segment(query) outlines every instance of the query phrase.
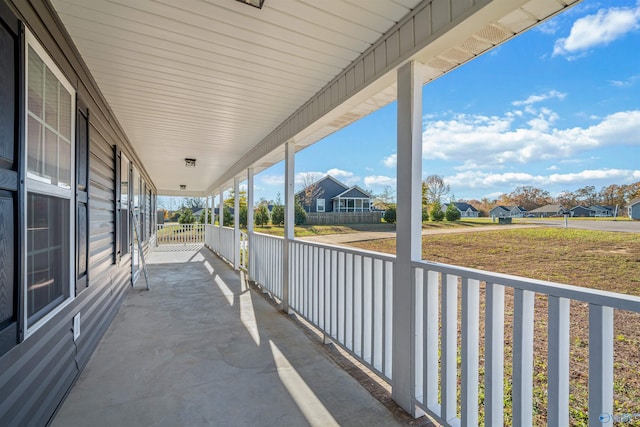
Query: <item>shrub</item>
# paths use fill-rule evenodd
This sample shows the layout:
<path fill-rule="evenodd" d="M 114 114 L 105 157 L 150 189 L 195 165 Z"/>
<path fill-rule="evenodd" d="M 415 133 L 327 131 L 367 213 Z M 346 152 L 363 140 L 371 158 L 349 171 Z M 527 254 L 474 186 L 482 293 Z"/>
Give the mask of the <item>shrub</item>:
<path fill-rule="evenodd" d="M 233 226 L 234 220 L 233 216 L 230 211 L 230 210 L 227 206 L 223 206 L 223 220 L 224 226 L 228 227 Z"/>
<path fill-rule="evenodd" d="M 196 220 L 191 209 L 189 208 L 183 208 L 180 213 L 178 220 L 179 224 L 193 224 Z"/>
<path fill-rule="evenodd" d="M 454 203 L 449 203 L 446 210 L 445 215 L 447 221 L 455 221 L 459 220 L 461 215 Z"/>
<path fill-rule="evenodd" d="M 246 228 L 247 226 L 248 218 L 248 211 L 247 206 L 242 206 L 240 207 L 239 216 L 239 223 L 240 227 Z"/>
<path fill-rule="evenodd" d="M 392 223 L 391 224 L 396 222 L 396 208 L 394 207 L 388 207 L 385 211 L 383 218 L 384 218 L 385 222 L 390 223 Z"/>
<path fill-rule="evenodd" d="M 430 215 L 432 221 L 441 221 L 445 218 L 445 214 L 446 213 L 442 212 L 442 207 L 439 201 L 435 201 L 431 206 Z"/>
<path fill-rule="evenodd" d="M 255 210 L 254 214 L 254 218 L 255 224 L 259 226 L 263 226 L 267 224 L 269 220 L 269 213 L 267 208 L 265 205 L 261 205 Z M 274 206 L 274 210 L 275 212 L 275 208 Z"/>
<path fill-rule="evenodd" d="M 304 209 L 300 203 L 296 201 L 295 208 L 295 225 L 301 225 L 305 223 L 306 221 L 306 213 Z"/>
<path fill-rule="evenodd" d="M 277 226 L 284 224 L 284 206 L 282 205 L 277 204 L 273 206 L 271 214 L 271 221 L 273 225 L 279 225 Z M 266 206 L 265 209 L 266 211 Z"/>

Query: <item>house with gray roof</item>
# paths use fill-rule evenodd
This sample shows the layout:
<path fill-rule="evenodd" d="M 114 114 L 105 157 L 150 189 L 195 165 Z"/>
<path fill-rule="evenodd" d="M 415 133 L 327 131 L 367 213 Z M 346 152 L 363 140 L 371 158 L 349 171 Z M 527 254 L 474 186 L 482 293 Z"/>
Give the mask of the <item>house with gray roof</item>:
<path fill-rule="evenodd" d="M 308 190 L 309 198 L 305 197 L 305 190 L 300 191 L 294 195 L 308 213 L 339 212 L 367 212 L 371 210 L 372 202 L 372 196 L 368 192 L 356 185 L 352 186 L 348 186 L 329 175 L 326 176 L 310 185 Z"/>
<path fill-rule="evenodd" d="M 633 199 L 632 199 L 627 206 L 628 211 L 628 215 L 631 219 L 636 220 L 640 220 L 640 197 L 637 198 Z"/>
<path fill-rule="evenodd" d="M 493 218 L 504 218 L 508 217 L 515 218 L 520 218 L 524 217 L 527 213 L 526 209 L 520 206 L 505 206 L 499 205 L 490 210 L 489 216 Z"/>
<path fill-rule="evenodd" d="M 549 204 L 529 211 L 529 213 L 537 217 L 544 217 L 561 216 L 564 214 L 565 210 L 563 206 L 559 204 Z"/>
<path fill-rule="evenodd" d="M 476 218 L 480 215 L 477 209 L 468 203 L 464 202 L 452 202 L 456 207 L 460 213 L 461 218 Z M 446 212 L 449 203 L 444 203 L 441 208 L 443 212 Z"/>

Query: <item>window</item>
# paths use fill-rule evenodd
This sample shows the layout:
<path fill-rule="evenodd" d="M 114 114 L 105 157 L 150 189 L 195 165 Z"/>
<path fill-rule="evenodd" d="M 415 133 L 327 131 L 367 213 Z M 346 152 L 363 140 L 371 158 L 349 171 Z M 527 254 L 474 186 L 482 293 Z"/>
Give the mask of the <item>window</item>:
<path fill-rule="evenodd" d="M 121 155 L 120 178 L 120 255 L 123 256 L 129 253 L 130 240 L 129 239 L 130 232 L 129 221 L 129 187 L 130 163 L 124 153 Z"/>
<path fill-rule="evenodd" d="M 319 212 L 325 212 L 325 199 L 317 199 L 316 202 L 316 211 Z"/>
<path fill-rule="evenodd" d="M 74 269 L 74 217 L 72 207 L 74 203 L 74 161 L 75 91 L 33 36 L 27 32 L 26 39 L 27 110 L 26 143 L 26 237 L 26 289 L 25 308 L 26 324 L 28 329 L 72 297 Z"/>

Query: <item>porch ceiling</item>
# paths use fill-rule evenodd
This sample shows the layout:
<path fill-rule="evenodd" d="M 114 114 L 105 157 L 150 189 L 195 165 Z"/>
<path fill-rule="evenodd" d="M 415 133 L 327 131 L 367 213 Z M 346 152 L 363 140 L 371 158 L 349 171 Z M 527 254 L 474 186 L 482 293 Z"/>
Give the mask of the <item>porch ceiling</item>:
<path fill-rule="evenodd" d="M 390 102 L 395 99 L 395 69 L 411 58 L 425 63 L 425 82 L 437 77 L 565 8 L 577 0 L 435 0 L 431 1 L 407 0 L 267 0 L 261 10 L 230 0 L 51 0 L 160 194 L 202 195 L 216 187 L 226 185 L 233 176 L 252 164 L 259 171 L 282 159 L 282 152 L 270 149 L 294 137 L 300 148 L 310 144 Z M 444 5 L 452 22 L 456 10 L 468 10 L 465 23 L 435 35 L 420 49 L 408 50 L 379 70 L 350 96 L 342 96 L 338 109 L 334 105 L 317 115 L 306 114 L 303 124 L 298 118 L 294 136 L 280 133 L 281 141 L 268 141 L 281 128 L 360 58 L 382 41 L 410 16 L 430 2 L 434 8 Z M 196 168 L 186 168 L 184 158 L 197 158 Z M 466 24 L 474 14 L 477 18 L 474 24 Z M 186 191 L 179 191 L 180 184 L 186 185 Z"/>

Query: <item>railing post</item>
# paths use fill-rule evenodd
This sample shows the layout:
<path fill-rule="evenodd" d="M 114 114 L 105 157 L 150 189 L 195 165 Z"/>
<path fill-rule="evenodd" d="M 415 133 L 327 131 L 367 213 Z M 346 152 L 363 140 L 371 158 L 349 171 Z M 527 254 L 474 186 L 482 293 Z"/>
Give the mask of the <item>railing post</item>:
<path fill-rule="evenodd" d="M 220 189 L 219 200 L 219 225 L 218 242 L 218 246 L 217 251 L 220 255 L 222 252 L 223 235 L 222 228 L 224 224 L 224 216 L 223 212 L 224 208 L 224 198 L 223 193 L 224 193 L 223 189 Z"/>
<path fill-rule="evenodd" d="M 294 176 L 295 144 L 292 140 L 285 143 L 285 215 L 284 228 L 283 255 L 283 281 L 282 304 L 282 311 L 289 312 L 289 289 L 291 280 L 290 273 L 290 252 L 290 243 L 294 238 L 295 210 L 295 202 L 294 184 L 295 174 Z"/>
<path fill-rule="evenodd" d="M 559 427 L 569 425 L 569 378 L 570 332 L 570 299 L 548 296 L 548 418 L 548 427 Z"/>
<path fill-rule="evenodd" d="M 413 313 L 414 307 L 414 279 L 411 264 L 412 260 L 421 260 L 421 196 L 422 150 L 422 82 L 419 63 L 409 62 L 397 71 L 397 228 L 397 253 L 393 292 L 392 398 L 404 409 L 415 416 L 420 416 L 413 403 L 415 348 Z"/>
<path fill-rule="evenodd" d="M 613 359 L 614 351 L 613 328 L 614 312 L 612 308 L 589 303 L 589 373 L 588 380 L 589 396 L 588 400 L 589 406 L 589 427 L 603 426 L 600 416 L 606 414 L 612 417 L 613 411 L 613 376 L 614 372 Z"/>
<path fill-rule="evenodd" d="M 239 222 L 240 212 L 239 197 L 240 199 L 239 190 L 239 184 L 240 182 L 239 177 L 234 177 L 234 240 L 233 244 L 234 252 L 234 268 L 237 272 L 240 268 L 240 224 Z"/>
<path fill-rule="evenodd" d="M 253 167 L 247 168 L 247 239 L 245 253 L 247 258 L 245 263 L 249 272 L 249 277 L 253 277 L 249 270 L 253 264 L 253 253 L 252 253 L 254 225 L 254 171 Z"/>

